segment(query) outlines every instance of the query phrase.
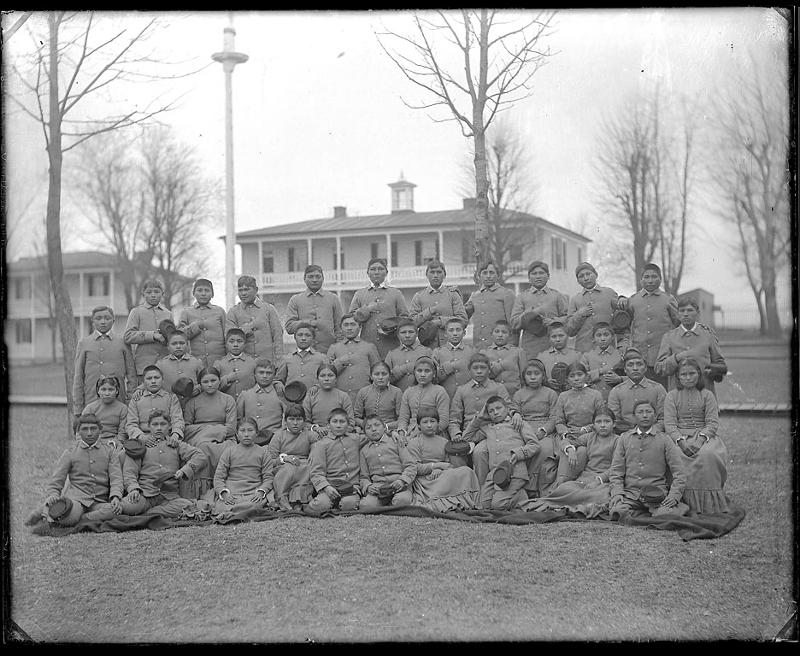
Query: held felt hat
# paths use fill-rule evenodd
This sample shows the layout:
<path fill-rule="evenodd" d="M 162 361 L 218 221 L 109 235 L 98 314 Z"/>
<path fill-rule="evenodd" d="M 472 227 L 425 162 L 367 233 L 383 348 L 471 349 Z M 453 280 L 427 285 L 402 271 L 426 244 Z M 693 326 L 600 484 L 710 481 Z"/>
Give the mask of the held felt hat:
<path fill-rule="evenodd" d="M 54 521 L 60 521 L 69 515 L 73 507 L 73 501 L 66 497 L 61 497 L 49 505 L 47 510 L 49 517 Z"/>
<path fill-rule="evenodd" d="M 127 456 L 136 459 L 140 459 L 146 454 L 147 448 L 144 443 L 136 439 L 127 439 L 122 442 L 123 448 Z"/>
<path fill-rule="evenodd" d="M 450 440 L 446 442 L 444 449 L 446 453 L 450 455 L 465 456 L 470 453 L 470 443 L 466 441 L 456 441 Z"/>
<path fill-rule="evenodd" d="M 508 460 L 504 460 L 496 466 L 492 474 L 492 479 L 493 483 L 502 489 L 504 489 L 508 487 L 511 481 L 512 476 L 513 466 Z"/>
<path fill-rule="evenodd" d="M 525 332 L 530 332 L 536 337 L 542 337 L 547 334 L 547 328 L 543 321 L 543 317 L 537 312 L 533 310 L 527 310 L 521 317 L 521 326 Z"/>
<path fill-rule="evenodd" d="M 189 377 L 183 377 L 174 382 L 171 388 L 173 393 L 185 399 L 191 398 L 194 390 L 194 383 Z"/>
<path fill-rule="evenodd" d="M 390 499 L 395 495 L 395 491 L 391 484 L 387 483 L 383 483 L 379 488 L 377 495 L 379 499 Z"/>
<path fill-rule="evenodd" d="M 719 364 L 711 363 L 706 367 L 708 375 L 712 378 L 714 382 L 721 382 L 727 372 L 727 366 L 723 364 Z"/>
<path fill-rule="evenodd" d="M 353 485 L 347 484 L 342 484 L 338 485 L 333 486 L 339 493 L 342 497 L 351 495 L 355 494 L 355 489 Z"/>
<path fill-rule="evenodd" d="M 380 320 L 377 325 L 377 329 L 380 334 L 385 335 L 390 335 L 395 333 L 397 329 L 399 322 L 399 317 L 395 316 L 385 317 Z"/>
<path fill-rule="evenodd" d="M 418 338 L 420 343 L 424 346 L 431 346 L 435 341 L 438 335 L 439 331 L 438 327 L 429 320 L 422 323 L 418 328 Z"/>
<path fill-rule="evenodd" d="M 158 330 L 165 338 L 168 341 L 173 332 L 175 332 L 177 329 L 172 319 L 165 319 L 160 321 L 158 325 Z"/>
<path fill-rule="evenodd" d="M 294 381 L 284 386 L 284 396 L 286 400 L 292 403 L 301 403 L 305 398 L 307 391 L 306 385 L 300 381 Z"/>
<path fill-rule="evenodd" d="M 654 485 L 645 485 L 640 489 L 639 500 L 643 503 L 650 506 L 654 505 L 658 505 L 662 503 L 666 497 L 666 494 L 658 487 Z"/>
<path fill-rule="evenodd" d="M 626 311 L 621 309 L 617 309 L 612 316 L 611 325 L 615 332 L 621 332 L 629 328 L 631 324 L 631 315 Z"/>
<path fill-rule="evenodd" d="M 564 362 L 559 362 L 554 364 L 551 371 L 551 376 L 562 389 L 566 389 L 567 385 L 568 373 L 569 365 Z"/>
<path fill-rule="evenodd" d="M 254 441 L 257 445 L 261 446 L 265 446 L 269 444 L 275 432 L 265 427 L 258 430 Z"/>

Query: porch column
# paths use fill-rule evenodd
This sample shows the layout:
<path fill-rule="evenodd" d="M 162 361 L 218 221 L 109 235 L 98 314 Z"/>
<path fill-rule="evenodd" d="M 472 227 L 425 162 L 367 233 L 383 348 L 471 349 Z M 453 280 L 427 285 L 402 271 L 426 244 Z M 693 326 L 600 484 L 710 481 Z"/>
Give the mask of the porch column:
<path fill-rule="evenodd" d="M 336 235 L 335 239 L 335 243 L 336 257 L 335 257 L 337 276 L 337 284 L 341 287 L 342 281 L 341 252 L 341 239 L 339 235 Z"/>
<path fill-rule="evenodd" d="M 262 278 L 264 273 L 263 268 L 263 243 L 260 239 L 258 242 L 258 261 L 257 270 L 260 274 L 260 278 L 258 283 L 260 287 L 262 283 Z"/>
<path fill-rule="evenodd" d="M 439 229 L 438 233 L 439 255 L 439 260 L 443 263 L 445 263 L 444 246 L 443 231 Z"/>
<path fill-rule="evenodd" d="M 78 331 L 78 340 L 83 336 L 83 328 L 82 321 L 84 309 L 84 272 L 81 271 L 79 274 L 79 305 L 77 314 L 79 319 Z"/>
<path fill-rule="evenodd" d="M 391 261 L 391 234 L 387 232 L 385 239 L 386 245 L 386 256 L 387 266 L 391 267 L 397 264 Z"/>
<path fill-rule="evenodd" d="M 312 238 L 308 236 L 307 241 L 307 264 L 309 265 L 313 263 L 312 261 L 313 255 L 312 242 Z"/>

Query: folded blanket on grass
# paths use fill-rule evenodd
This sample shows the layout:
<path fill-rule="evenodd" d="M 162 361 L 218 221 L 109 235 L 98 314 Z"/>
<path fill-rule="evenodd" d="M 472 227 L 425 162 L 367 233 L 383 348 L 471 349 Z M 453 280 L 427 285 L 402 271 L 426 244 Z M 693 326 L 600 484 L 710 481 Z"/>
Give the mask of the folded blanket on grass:
<path fill-rule="evenodd" d="M 144 515 L 134 516 L 120 515 L 105 521 L 81 521 L 73 527 L 61 527 L 50 525 L 43 520 L 33 523 L 33 533 L 55 537 L 80 532 L 118 532 L 143 529 L 160 530 L 185 526 L 198 526 L 216 524 L 230 524 L 309 516 L 299 511 L 275 511 L 268 509 L 252 509 L 223 519 L 184 518 L 170 519 L 154 515 Z M 518 525 L 547 523 L 561 521 L 585 521 L 611 520 L 607 514 L 588 520 L 582 514 L 570 514 L 564 511 L 490 511 L 482 510 L 439 512 L 420 506 L 386 507 L 373 510 L 348 512 L 330 511 L 314 516 L 319 518 L 356 515 L 380 515 L 435 518 L 481 523 L 493 523 Z M 692 517 L 667 515 L 654 517 L 648 515 L 630 516 L 615 521 L 625 525 L 664 530 L 676 531 L 684 541 L 721 537 L 736 528 L 745 516 L 744 509 L 730 504 L 731 513 L 698 515 Z"/>

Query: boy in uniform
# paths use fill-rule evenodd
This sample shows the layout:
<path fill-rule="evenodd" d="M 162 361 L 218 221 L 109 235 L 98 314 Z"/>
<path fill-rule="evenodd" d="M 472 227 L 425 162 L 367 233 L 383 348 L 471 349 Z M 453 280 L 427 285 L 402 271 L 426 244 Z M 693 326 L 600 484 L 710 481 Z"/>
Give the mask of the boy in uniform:
<path fill-rule="evenodd" d="M 390 434 L 382 420 L 376 415 L 372 414 L 365 418 L 364 428 L 366 439 L 360 451 L 360 489 L 364 495 L 359 504 L 359 509 L 372 509 L 389 505 L 394 506 L 411 505 L 412 501 L 411 485 L 415 477 L 416 469 L 403 444 Z"/>
<path fill-rule="evenodd" d="M 631 429 L 636 425 L 634 410 L 639 401 L 649 401 L 654 408 L 656 413 L 654 427 L 656 431 L 664 431 L 663 421 L 664 403 L 666 396 L 666 390 L 662 385 L 645 377 L 646 365 L 641 353 L 636 349 L 628 347 L 623 356 L 626 378 L 609 391 L 608 406 L 616 416 L 615 431 L 619 434 Z"/>
<path fill-rule="evenodd" d="M 508 344 L 511 337 L 510 323 L 504 320 L 498 320 L 492 330 L 492 338 L 493 342 L 489 347 L 482 351 L 490 360 L 490 375 L 498 382 L 504 384 L 509 395 L 512 395 L 521 388 L 523 375 L 528 361 L 524 348 Z"/>
<path fill-rule="evenodd" d="M 540 352 L 536 357 L 544 364 L 546 371 L 547 385 L 558 392 L 564 391 L 558 382 L 552 378 L 553 366 L 558 363 L 564 363 L 568 366 L 579 360 L 582 354 L 575 349 L 567 346 L 568 336 L 564 324 L 554 321 L 547 326 L 550 346 L 548 350 Z"/>
<path fill-rule="evenodd" d="M 264 429 L 274 432 L 281 428 L 283 419 L 284 403 L 279 392 L 274 383 L 276 373 L 274 364 L 265 358 L 260 358 L 255 361 L 255 369 L 254 374 L 256 382 L 254 386 L 240 394 L 236 401 L 237 415 L 240 419 L 246 417 L 252 417 L 256 420 L 258 432 Z M 257 443 L 262 444 L 263 438 L 257 438 Z"/>
<path fill-rule="evenodd" d="M 189 340 L 191 354 L 201 360 L 204 368 L 212 366 L 215 361 L 223 357 L 226 353 L 225 340 L 225 332 L 226 316 L 223 308 L 210 303 L 214 295 L 213 286 L 209 280 L 200 277 L 194 282 L 192 291 L 195 301 L 193 305 L 182 310 L 179 318 L 178 329 L 183 331 Z"/>
<path fill-rule="evenodd" d="M 316 373 L 320 364 L 330 362 L 325 350 L 320 352 L 314 348 L 316 330 L 310 323 L 298 322 L 294 325 L 294 337 L 297 349 L 286 355 L 284 362 L 278 367 L 276 378 L 285 385 L 296 381 L 302 382 L 309 390 L 316 381 Z"/>
<path fill-rule="evenodd" d="M 236 327 L 227 331 L 226 340 L 227 354 L 219 360 L 215 361 L 213 366 L 220 372 L 220 390 L 236 399 L 245 390 L 252 388 L 255 384 L 254 372 L 256 359 L 243 351 L 246 343 L 244 332 Z"/>
<path fill-rule="evenodd" d="M 142 387 L 135 391 L 129 403 L 125 427 L 125 431 L 130 439 L 136 439 L 150 445 L 154 442 L 149 434 L 149 417 L 156 410 L 164 411 L 169 418 L 173 434 L 178 439 L 183 439 L 183 433 L 185 424 L 180 402 L 177 396 L 169 390 L 163 389 L 163 379 L 160 369 L 155 365 L 149 365 L 144 369 Z"/>
<path fill-rule="evenodd" d="M 203 362 L 187 352 L 189 344 L 187 337 L 182 331 L 176 330 L 170 334 L 167 345 L 169 354 L 159 359 L 156 363 L 162 374 L 164 388 L 170 391 L 179 378 L 188 378 L 193 381 L 195 393 L 199 393 L 200 389 L 197 376 L 204 367 Z"/>
<path fill-rule="evenodd" d="M 370 374 L 372 366 L 381 360 L 376 345 L 360 338 L 361 326 L 353 314 L 344 314 L 341 321 L 342 341 L 334 344 L 328 349 L 328 358 L 338 373 L 336 387 L 349 395 L 352 403 L 360 389 L 370 384 Z"/>
<path fill-rule="evenodd" d="M 568 307 L 568 316 L 566 327 L 569 336 L 575 336 L 575 349 L 580 352 L 591 351 L 593 328 L 599 321 L 611 325 L 614 312 L 618 309 L 619 296 L 612 288 L 597 286 L 597 271 L 589 262 L 582 262 L 576 268 L 575 272 L 576 278 L 583 290 L 571 297 Z M 620 346 L 627 346 L 629 342 L 629 336 L 627 332 L 619 342 Z"/>
<path fill-rule="evenodd" d="M 446 322 L 447 344 L 434 349 L 432 357 L 437 366 L 438 384 L 444 388 L 448 395 L 452 399 L 458 386 L 466 383 L 470 380 L 469 363 L 476 350 L 463 342 L 465 331 L 464 324 L 461 319 L 453 318 Z"/>
<path fill-rule="evenodd" d="M 587 369 L 587 381 L 590 387 L 601 392 L 605 401 L 607 402 L 609 391 L 624 379 L 617 371 L 625 368 L 622 357 L 615 345 L 615 338 L 613 330 L 610 325 L 600 322 L 595 325 L 593 332 L 594 347 L 589 351 L 583 354 L 581 361 Z"/>
<path fill-rule="evenodd" d="M 159 280 L 149 279 L 143 283 L 142 292 L 144 303 L 132 309 L 128 317 L 123 339 L 125 344 L 131 345 L 139 384 L 146 366 L 154 364 L 161 357 L 167 354 L 166 338 L 159 330 L 159 325 L 163 320 L 172 320 L 172 313 L 162 304 L 163 286 Z"/>
<path fill-rule="evenodd" d="M 447 343 L 446 326 L 448 321 L 453 318 L 459 318 L 465 326 L 468 321 L 462 298 L 457 288 L 443 285 L 446 274 L 445 265 L 436 259 L 427 264 L 426 273 L 429 283 L 428 287 L 415 293 L 409 306 L 409 314 L 417 327 L 429 321 L 438 328 L 438 334 L 430 345 L 433 349 Z"/>
<path fill-rule="evenodd" d="M 271 304 L 264 301 L 258 297 L 258 288 L 255 280 L 252 276 L 244 275 L 238 279 L 238 294 L 241 301 L 229 310 L 226 316 L 226 332 L 233 328 L 238 328 L 243 331 L 245 338 L 244 352 L 254 357 L 263 357 L 269 359 L 278 366 L 282 362 L 284 353 L 283 338 L 283 330 L 275 307 Z"/>
<path fill-rule="evenodd" d="M 323 354 L 327 353 L 330 346 L 340 338 L 340 325 L 343 312 L 340 300 L 336 294 L 322 289 L 324 278 L 323 270 L 319 265 L 309 264 L 306 268 L 304 274 L 304 280 L 308 289 L 291 297 L 287 303 L 285 329 L 288 334 L 294 334 L 299 323 L 311 324 L 315 331 L 315 341 L 313 345 L 316 350 Z"/>
<path fill-rule="evenodd" d="M 390 370 L 390 381 L 402 391 L 416 383 L 414 376 L 414 365 L 418 357 L 432 355 L 431 349 L 419 343 L 417 326 L 412 318 L 403 318 L 398 322 L 397 335 L 400 342 L 400 346 L 390 351 L 386 356 L 386 363 Z"/>

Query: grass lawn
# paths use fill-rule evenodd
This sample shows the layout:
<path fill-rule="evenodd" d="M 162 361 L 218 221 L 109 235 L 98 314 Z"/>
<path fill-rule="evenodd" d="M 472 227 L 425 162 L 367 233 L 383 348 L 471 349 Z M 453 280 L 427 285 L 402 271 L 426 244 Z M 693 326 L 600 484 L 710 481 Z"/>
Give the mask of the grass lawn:
<path fill-rule="evenodd" d="M 510 526 L 403 517 L 295 518 L 250 524 L 122 533 L 78 534 L 60 538 L 35 537 L 22 523 L 40 500 L 53 463 L 65 446 L 61 408 L 12 406 L 9 430 L 11 618 L 35 640 L 47 642 L 251 642 L 559 640 L 770 640 L 785 622 L 793 592 L 792 459 L 789 418 L 723 417 L 721 432 L 730 452 L 728 494 L 749 513 L 738 528 L 720 539 L 683 542 L 677 534 L 596 521 Z"/>

